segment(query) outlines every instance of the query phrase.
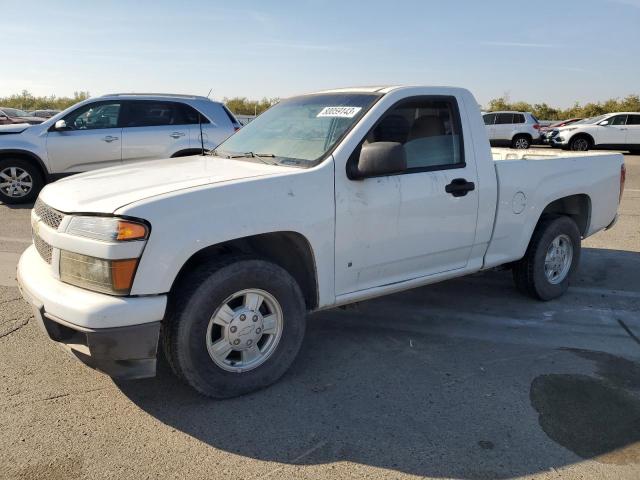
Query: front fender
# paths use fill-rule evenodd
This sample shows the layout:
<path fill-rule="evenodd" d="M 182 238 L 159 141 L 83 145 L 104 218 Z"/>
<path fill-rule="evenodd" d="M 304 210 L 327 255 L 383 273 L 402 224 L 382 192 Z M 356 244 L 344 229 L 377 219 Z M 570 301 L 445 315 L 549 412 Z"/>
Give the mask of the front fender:
<path fill-rule="evenodd" d="M 310 243 L 317 271 L 318 299 L 320 306 L 332 304 L 335 300 L 334 289 L 334 210 L 333 161 L 329 159 L 319 166 L 306 170 L 294 168 L 286 174 L 242 180 L 178 191 L 140 201 L 120 209 L 116 213 L 145 219 L 151 223 L 151 233 L 140 262 L 131 293 L 135 295 L 159 294 L 168 292 L 182 267 L 193 255 L 204 248 L 232 240 L 267 233 L 288 231 L 300 234 Z"/>

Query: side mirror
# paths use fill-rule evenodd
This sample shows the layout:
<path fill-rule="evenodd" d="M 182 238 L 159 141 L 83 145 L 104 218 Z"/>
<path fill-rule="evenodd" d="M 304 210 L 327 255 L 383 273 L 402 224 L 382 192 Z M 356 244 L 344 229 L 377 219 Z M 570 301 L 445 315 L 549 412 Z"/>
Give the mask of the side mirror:
<path fill-rule="evenodd" d="M 55 122 L 54 127 L 55 130 L 65 130 L 68 128 L 65 120 L 62 119 Z"/>
<path fill-rule="evenodd" d="M 368 144 L 362 146 L 357 165 L 351 176 L 355 179 L 361 179 L 369 177 L 393 174 L 402 172 L 407 169 L 407 165 L 405 149 L 401 143 L 393 142 L 377 142 Z"/>
<path fill-rule="evenodd" d="M 599 123 L 600 126 L 605 126 L 609 125 L 609 121 L 607 120 L 605 120 Z"/>

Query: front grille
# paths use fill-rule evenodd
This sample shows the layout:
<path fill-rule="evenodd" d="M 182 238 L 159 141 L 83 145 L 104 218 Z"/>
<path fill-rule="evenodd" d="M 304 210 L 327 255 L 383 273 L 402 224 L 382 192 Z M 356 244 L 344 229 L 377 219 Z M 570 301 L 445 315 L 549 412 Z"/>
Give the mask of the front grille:
<path fill-rule="evenodd" d="M 43 202 L 39 199 L 37 199 L 33 209 L 35 213 L 40 219 L 44 223 L 48 226 L 54 229 L 58 228 L 64 216 L 65 215 L 50 207 Z"/>
<path fill-rule="evenodd" d="M 52 255 L 52 246 L 43 240 L 38 234 L 34 232 L 33 235 L 33 242 L 37 251 L 40 255 L 47 263 L 51 263 Z"/>

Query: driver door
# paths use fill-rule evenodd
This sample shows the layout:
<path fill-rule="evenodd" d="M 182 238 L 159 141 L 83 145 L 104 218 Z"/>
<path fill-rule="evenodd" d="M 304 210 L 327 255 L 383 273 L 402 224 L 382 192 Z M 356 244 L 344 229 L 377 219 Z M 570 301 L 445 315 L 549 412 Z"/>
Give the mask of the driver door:
<path fill-rule="evenodd" d="M 122 130 L 120 122 L 121 101 L 116 100 L 85 104 L 63 118 L 67 125 L 65 129 L 57 130 L 52 127 L 47 134 L 47 152 L 51 167 L 53 173 L 73 173 L 112 166 L 121 165 L 122 147 Z"/>
<path fill-rule="evenodd" d="M 401 173 L 351 180 L 341 175 L 335 180 L 336 209 L 335 258 L 336 294 L 341 295 L 392 284 L 466 267 L 474 243 L 478 206 L 477 173 L 475 167 L 475 153 L 470 139 L 463 138 L 463 123 L 465 117 L 460 115 L 461 106 L 455 96 L 422 96 L 409 99 L 391 108 L 371 130 L 362 143 L 391 142 L 402 144 L 407 157 L 407 169 Z M 461 194 L 451 193 L 451 185 L 465 182 L 469 189 Z M 357 148 L 348 162 L 357 161 L 361 148 Z"/>

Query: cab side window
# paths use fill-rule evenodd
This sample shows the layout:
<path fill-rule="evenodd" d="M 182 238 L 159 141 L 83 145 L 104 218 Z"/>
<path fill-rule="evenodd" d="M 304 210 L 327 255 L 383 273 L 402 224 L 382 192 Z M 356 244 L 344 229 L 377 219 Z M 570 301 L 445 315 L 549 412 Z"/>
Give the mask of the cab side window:
<path fill-rule="evenodd" d="M 496 124 L 511 124 L 515 123 L 514 120 L 514 115 L 511 113 L 499 113 L 496 120 Z"/>
<path fill-rule="evenodd" d="M 610 121 L 610 125 L 625 125 L 627 116 L 625 115 L 620 115 L 613 117 Z"/>
<path fill-rule="evenodd" d="M 452 97 L 420 97 L 420 99 L 410 100 L 402 103 L 388 111 L 367 136 L 365 143 L 386 142 L 397 142 L 404 146 L 407 162 L 408 173 L 431 170 L 460 167 L 464 167 L 463 144 L 460 117 L 456 100 Z"/>
<path fill-rule="evenodd" d="M 86 104 L 65 117 L 65 121 L 68 127 L 72 130 L 89 130 L 94 129 L 117 128 L 119 125 L 119 120 L 121 108 L 121 103 L 117 101 L 115 102 L 106 102 Z"/>
<path fill-rule="evenodd" d="M 627 125 L 640 125 L 640 115 L 629 115 L 627 121 Z"/>

